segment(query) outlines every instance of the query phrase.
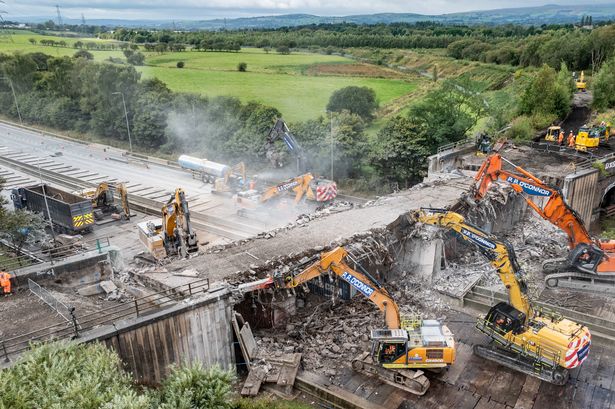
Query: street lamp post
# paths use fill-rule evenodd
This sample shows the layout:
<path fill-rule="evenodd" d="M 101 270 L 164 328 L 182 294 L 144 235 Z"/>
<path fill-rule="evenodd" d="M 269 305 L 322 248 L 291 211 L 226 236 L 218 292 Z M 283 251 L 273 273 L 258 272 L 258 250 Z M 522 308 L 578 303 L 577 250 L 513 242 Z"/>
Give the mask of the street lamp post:
<path fill-rule="evenodd" d="M 333 150 L 334 146 L 333 129 L 333 112 L 331 111 L 326 111 L 330 116 L 330 179 L 334 181 L 334 159 Z"/>
<path fill-rule="evenodd" d="M 11 89 L 14 100 L 20 123 L 23 124 L 22 118 L 19 107 L 18 102 L 16 96 L 15 90 L 12 82 L 10 78 L 8 77 L 0 77 L 0 79 L 2 79 L 8 81 L 9 84 Z"/>
<path fill-rule="evenodd" d="M 41 185 L 41 189 L 43 194 L 46 211 L 48 218 L 49 227 L 51 232 L 53 242 L 52 246 L 55 246 L 56 242 L 56 238 L 53 224 L 52 217 L 48 204 L 46 189 L 46 185 L 44 184 L 42 176 L 42 172 L 40 162 L 41 158 L 39 156 L 38 160 L 38 164 L 39 176 Z M 54 270 L 53 251 L 50 251 L 49 254 L 52 274 L 55 275 Z"/>
<path fill-rule="evenodd" d="M 130 154 L 132 155 L 132 146 L 130 130 L 129 123 L 126 106 L 125 99 L 123 92 L 113 92 L 112 95 L 121 95 L 122 99 L 124 112 L 125 116 L 127 131 L 128 135 L 129 143 Z"/>

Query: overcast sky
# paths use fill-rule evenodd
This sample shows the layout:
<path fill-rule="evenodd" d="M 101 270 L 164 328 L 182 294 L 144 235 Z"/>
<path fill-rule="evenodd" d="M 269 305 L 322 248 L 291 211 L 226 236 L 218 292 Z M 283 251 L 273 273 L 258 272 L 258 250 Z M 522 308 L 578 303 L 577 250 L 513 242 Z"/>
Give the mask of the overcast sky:
<path fill-rule="evenodd" d="M 320 15 L 343 15 L 393 12 L 398 13 L 442 14 L 454 12 L 514 7 L 537 6 L 548 3 L 581 5 L 586 4 L 596 4 L 610 2 L 603 0 L 559 0 L 542 2 L 534 0 L 4 0 L 4 5 L 0 4 L 0 9 L 6 11 L 4 18 L 10 20 L 10 16 L 48 16 L 55 19 L 56 14 L 55 5 L 59 3 L 63 17 L 80 19 L 82 12 L 86 19 L 179 19 L 202 20 L 225 17 L 231 18 L 235 17 L 300 13 L 306 13 Z"/>

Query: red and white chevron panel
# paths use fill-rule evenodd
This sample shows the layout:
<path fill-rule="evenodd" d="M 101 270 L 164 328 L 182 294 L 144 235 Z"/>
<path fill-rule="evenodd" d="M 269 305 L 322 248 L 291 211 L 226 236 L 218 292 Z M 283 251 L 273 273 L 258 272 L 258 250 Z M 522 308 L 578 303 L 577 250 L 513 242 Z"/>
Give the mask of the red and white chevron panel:
<path fill-rule="evenodd" d="M 316 191 L 316 198 L 317 202 L 324 202 L 332 200 L 337 196 L 337 186 L 334 182 L 329 184 L 317 186 Z"/>

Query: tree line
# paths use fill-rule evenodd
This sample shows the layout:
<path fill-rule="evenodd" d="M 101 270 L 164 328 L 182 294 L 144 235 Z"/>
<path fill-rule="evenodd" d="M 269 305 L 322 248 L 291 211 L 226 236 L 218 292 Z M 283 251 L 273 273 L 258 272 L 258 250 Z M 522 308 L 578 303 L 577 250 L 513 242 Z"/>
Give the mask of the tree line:
<path fill-rule="evenodd" d="M 400 48 L 444 48 L 458 39 L 471 37 L 476 39 L 501 38 L 523 38 L 549 28 L 524 27 L 519 25 L 509 25 L 489 27 L 485 26 L 464 26 L 446 25 L 430 22 L 411 24 L 404 23 L 361 25 L 348 23 L 312 25 L 274 29 L 257 29 L 214 32 L 203 31 L 189 32 L 177 32 L 169 30 L 146 30 L 121 28 L 102 35 L 107 38 L 136 43 L 181 43 L 193 46 L 200 45 L 204 41 L 211 41 L 215 42 L 226 41 L 236 42 L 241 46 L 269 47 L 274 48 L 281 46 L 307 48 L 312 46 L 345 48 L 353 47 Z"/>
<path fill-rule="evenodd" d="M 25 121 L 65 130 L 94 135 L 110 144 L 125 144 L 128 138 L 121 96 L 125 98 L 133 145 L 143 151 L 177 155 L 187 152 L 216 161 L 229 164 L 244 161 L 256 168 L 265 167 L 271 155 L 264 141 L 276 118 L 284 116 L 277 109 L 257 102 L 244 102 L 232 97 L 208 97 L 196 94 L 174 92 L 158 79 L 143 80 L 133 66 L 95 62 L 81 57 L 54 57 L 39 53 L 28 54 L 0 55 L 0 70 L 8 81 L 0 81 L 0 109 L 7 115 L 17 118 L 17 104 Z M 369 138 L 366 130 L 373 119 L 377 104 L 374 92 L 367 88 L 340 89 L 332 95 L 327 108 L 331 113 L 307 121 L 288 124 L 308 154 L 316 174 L 329 174 L 331 149 L 334 157 L 336 179 L 348 179 L 360 189 L 383 192 L 390 182 L 405 187 L 421 180 L 426 168 L 426 157 L 436 152 L 438 146 L 467 138 L 481 118 L 487 118 L 487 129 L 492 135 L 512 122 L 508 135 L 517 139 L 529 139 L 535 131 L 567 115 L 574 86 L 571 73 L 563 63 L 558 71 L 545 64 L 538 70 L 515 75 L 514 85 L 486 93 L 486 84 L 463 78 L 437 81 L 429 92 L 410 107 L 407 113 L 388 120 L 375 137 Z M 611 58 L 594 78 L 593 85 L 597 107 L 604 109 L 615 106 L 615 58 Z M 274 155 L 281 163 L 294 163 L 283 145 L 279 144 Z M 15 89 L 16 106 L 10 84 Z M 125 50 L 126 54 L 138 55 L 131 50 Z"/>
<path fill-rule="evenodd" d="M 615 24 L 601 26 L 592 30 L 579 29 L 566 27 L 547 31 L 522 38 L 510 38 L 460 39 L 450 43 L 447 47 L 448 56 L 458 59 L 464 59 L 482 62 L 526 67 L 530 66 L 539 67 L 546 64 L 556 69 L 560 67 L 561 62 L 565 62 L 569 69 L 578 70 L 598 69 L 602 63 L 615 54 Z"/>

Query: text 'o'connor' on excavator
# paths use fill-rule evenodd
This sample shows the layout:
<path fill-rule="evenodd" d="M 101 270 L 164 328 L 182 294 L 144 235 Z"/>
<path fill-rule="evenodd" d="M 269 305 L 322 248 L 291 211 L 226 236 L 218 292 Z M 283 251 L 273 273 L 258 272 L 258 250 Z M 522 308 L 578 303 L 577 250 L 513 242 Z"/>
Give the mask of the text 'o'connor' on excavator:
<path fill-rule="evenodd" d="M 412 218 L 417 222 L 453 231 L 462 241 L 475 247 L 486 257 L 497 272 L 509 295 L 509 303 L 501 302 L 492 307 L 484 318 L 480 318 L 476 327 L 494 342 L 487 345 L 474 345 L 474 354 L 527 374 L 557 385 L 562 385 L 567 382 L 570 370 L 579 366 L 587 359 L 591 343 L 591 335 L 586 327 L 565 318 L 554 312 L 534 307 L 529 298 L 523 271 L 519 265 L 512 245 L 466 222 L 462 215 L 449 211 L 438 209 L 422 209 L 413 214 Z"/>
<path fill-rule="evenodd" d="M 294 208 L 304 201 L 309 201 L 317 203 L 323 203 L 333 200 L 337 195 L 337 187 L 335 183 L 331 181 L 322 179 L 316 180 L 311 173 L 306 173 L 269 187 L 261 191 L 255 190 L 248 190 L 238 193 L 233 197 L 235 204 L 238 208 L 238 214 L 244 215 L 264 209 L 265 206 L 278 205 L 278 210 L 282 210 L 280 204 L 286 201 L 290 194 L 294 193 L 291 204 Z"/>
<path fill-rule="evenodd" d="M 471 190 L 468 202 L 479 204 L 486 196 L 493 183 L 504 183 L 511 186 L 514 191 L 523 195 L 528 205 L 541 217 L 561 229 L 568 236 L 568 245 L 570 250 L 566 259 L 544 260 L 542 270 L 549 274 L 544 278 L 548 287 L 566 287 L 572 289 L 599 292 L 610 291 L 615 283 L 615 240 L 606 241 L 595 239 L 590 235 L 578 213 L 569 206 L 559 189 L 544 182 L 530 173 L 497 154 L 492 154 L 484 162 L 475 177 L 475 183 Z M 503 168 L 504 162 L 510 166 L 510 171 Z"/>
<path fill-rule="evenodd" d="M 422 395 L 426 392 L 430 384 L 422 369 L 438 370 L 450 366 L 455 361 L 455 343 L 453 335 L 447 327 L 436 320 L 402 320 L 398 306 L 386 289 L 349 254 L 345 248 L 339 247 L 328 252 L 324 252 L 314 261 L 310 260 L 298 268 L 296 272 L 280 273 L 259 282 L 246 284 L 250 290 L 269 288 L 309 291 L 306 282 L 321 277 L 328 277 L 334 282 L 340 279 L 346 281 L 356 292 L 365 296 L 383 312 L 387 328 L 371 330 L 372 345 L 371 350 L 364 352 L 351 361 L 354 370 L 376 376 L 383 381 L 413 394 Z M 352 263 L 356 268 L 351 267 L 348 262 Z"/>

